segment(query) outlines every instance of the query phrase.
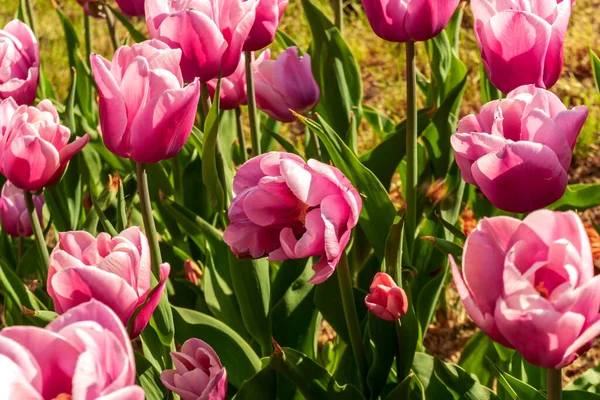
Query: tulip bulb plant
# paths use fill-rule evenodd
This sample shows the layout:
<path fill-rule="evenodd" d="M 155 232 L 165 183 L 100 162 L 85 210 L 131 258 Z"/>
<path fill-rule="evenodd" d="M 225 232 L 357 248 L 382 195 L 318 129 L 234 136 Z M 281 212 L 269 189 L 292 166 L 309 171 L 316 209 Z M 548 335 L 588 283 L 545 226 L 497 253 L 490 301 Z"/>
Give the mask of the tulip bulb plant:
<path fill-rule="evenodd" d="M 44 24 L 40 37 L 31 24 L 48 19 L 27 0 L 7 6 L 12 17 L 0 23 L 0 266 L 0 399 L 111 400 L 349 399 L 354 400 L 434 399 L 438 400 L 599 399 L 596 337 L 600 335 L 600 280 L 595 270 L 594 213 L 580 213 L 600 205 L 600 184 L 579 182 L 572 164 L 589 164 L 576 149 L 598 118 L 591 96 L 573 96 L 573 88 L 587 88 L 595 75 L 600 88 L 600 60 L 591 52 L 593 72 L 581 70 L 559 85 L 569 43 L 569 22 L 584 13 L 585 1 L 544 0 L 362 0 L 362 5 L 333 0 L 333 20 L 316 0 L 115 0 L 82 0 L 56 7 L 67 50 L 55 51 L 55 27 Z M 401 83 L 385 79 L 372 84 L 385 62 L 376 58 L 382 39 L 407 52 L 398 64 Z M 54 80 L 62 53 L 67 54 L 71 80 Z M 369 62 L 354 57 L 356 40 L 365 41 Z M 377 85 L 401 92 L 391 102 Z M 464 36 L 472 35 L 473 53 L 465 56 Z M 457 365 L 436 345 L 450 346 Z M 343 7 L 357 14 L 343 21 Z M 82 48 L 74 36 L 83 25 Z M 481 94 L 471 87 L 481 81 Z M 580 377 L 573 381 L 574 362 Z M 470 320 L 461 325 L 458 314 Z"/>

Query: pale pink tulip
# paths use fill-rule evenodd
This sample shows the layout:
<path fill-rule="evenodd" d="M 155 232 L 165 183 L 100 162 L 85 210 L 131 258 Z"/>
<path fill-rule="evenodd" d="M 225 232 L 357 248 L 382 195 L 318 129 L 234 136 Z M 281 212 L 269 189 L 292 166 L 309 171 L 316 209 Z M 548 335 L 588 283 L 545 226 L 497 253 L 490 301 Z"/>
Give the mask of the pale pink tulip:
<path fill-rule="evenodd" d="M 214 350 L 206 343 L 201 340 L 195 338 L 191 338 L 186 341 L 178 352 L 170 352 L 175 369 L 166 370 L 161 373 L 160 378 L 164 385 L 170 390 L 180 396 L 182 400 L 224 400 L 227 392 L 227 383 L 226 370 L 222 365 L 218 356 Z"/>
<path fill-rule="evenodd" d="M 231 110 L 237 108 L 238 106 L 247 104 L 246 81 L 245 54 L 242 54 L 238 66 L 232 75 L 221 79 L 220 97 L 220 108 L 224 110 Z M 207 82 L 207 84 L 210 96 L 214 99 L 218 78 Z"/>
<path fill-rule="evenodd" d="M 145 7 L 146 21 L 151 38 L 158 38 L 173 48 L 180 48 L 182 51 L 181 68 L 184 80 L 189 83 L 197 77 L 204 83 L 219 76 L 226 77 L 232 74 L 238 65 L 243 46 L 254 23 L 258 0 L 250 0 L 243 2 L 239 0 L 146 0 Z"/>
<path fill-rule="evenodd" d="M 511 212 L 529 212 L 546 206 L 556 201 L 563 195 L 568 182 L 567 173 L 569 169 L 576 140 L 588 114 L 586 106 L 579 106 L 568 111 L 560 100 L 551 92 L 528 85 L 519 88 L 510 93 L 506 99 L 493 101 L 483 106 L 479 114 L 466 116 L 458 123 L 458 132 L 451 137 L 451 143 L 464 180 L 468 183 L 478 186 L 486 197 L 498 208 Z"/>
<path fill-rule="evenodd" d="M 475 34 L 481 53 L 481 57 L 489 78 L 496 87 L 506 93 L 522 85 L 533 84 L 541 88 L 550 88 L 555 84 L 561 73 L 563 65 L 563 47 L 571 11 L 571 2 L 551 0 L 472 0 L 471 5 L 475 19 Z"/>
<path fill-rule="evenodd" d="M 48 100 L 41 101 L 37 107 L 22 105 L 14 110 L 14 101 L 7 99 L 0 103 L 0 131 L 2 135 L 0 139 L 0 172 L 18 188 L 30 191 L 38 191 L 45 187 L 54 185 L 59 181 L 70 159 L 85 146 L 89 140 L 89 134 L 77 138 L 72 142 L 68 144 L 71 133 L 68 128 L 60 124 L 58 113 L 52 103 Z"/>
<path fill-rule="evenodd" d="M 55 399 L 98 400 L 143 400 L 145 396 L 142 388 L 135 385 L 136 372 L 134 354 L 130 341 L 123 325 L 114 312 L 100 302 L 92 300 L 72 309 L 47 325 L 45 329 L 31 326 L 16 326 L 4 328 L 0 333 L 0 369 L 2 373 L 2 384 L 0 388 L 0 398 L 36 400 Z"/>
<path fill-rule="evenodd" d="M 255 71 L 255 78 L 256 100 L 259 109 L 274 119 L 283 122 L 290 122 L 297 119 L 291 110 L 297 113 L 302 114 L 312 109 L 319 103 L 320 91 L 312 73 L 310 54 L 299 56 L 297 47 L 289 47 L 275 60 L 270 60 L 270 50 L 264 51 L 254 65 Z"/>
<path fill-rule="evenodd" d="M 376 274 L 370 287 L 370 293 L 365 298 L 365 303 L 367 307 L 373 314 L 382 319 L 389 321 L 393 321 L 398 319 L 407 313 L 408 307 L 408 302 L 406 294 L 403 289 L 399 287 L 389 275 L 382 272 Z"/>
<path fill-rule="evenodd" d="M 174 50 L 158 40 L 150 40 L 131 46 L 121 46 L 114 54 L 112 63 L 98 55 L 91 55 L 92 70 L 98 89 L 100 98 L 99 103 L 100 122 L 105 145 L 110 151 L 119 156 L 143 163 L 155 163 L 175 156 L 182 148 L 191 132 L 200 95 L 200 83 L 196 80 L 184 88 L 179 63 L 182 50 Z"/>
<path fill-rule="evenodd" d="M 438 35 L 446 26 L 459 4 L 459 0 L 362 0 L 366 15 L 375 34 L 385 40 L 393 42 L 426 41 Z"/>
<path fill-rule="evenodd" d="M 40 61 L 38 42 L 30 28 L 25 24 L 18 20 L 11 20 L 0 32 L 0 100 L 12 97 L 19 104 L 25 104 L 29 105 L 34 102 L 38 85 Z"/>
<path fill-rule="evenodd" d="M 288 0 L 258 0 L 258 5 L 256 9 L 256 18 L 244 45 L 244 50 L 253 51 L 259 50 L 270 45 L 274 40 L 282 16 L 288 4 Z"/>
<path fill-rule="evenodd" d="M 28 237 L 32 235 L 31 221 L 29 216 L 23 191 L 15 186 L 10 181 L 6 181 L 2 188 L 0 199 L 0 220 L 4 231 L 8 234 L 14 237 Z M 44 197 L 41 194 L 33 197 L 33 201 L 41 224 L 43 225 L 42 210 L 45 203 Z"/>
<path fill-rule="evenodd" d="M 479 222 L 477 227 L 469 236 L 465 244 L 462 261 L 462 273 L 451 258 L 455 284 L 469 314 L 480 328 L 494 340 L 505 346 L 516 349 L 528 362 L 546 368 L 559 369 L 570 364 L 590 347 L 594 338 L 600 334 L 600 276 L 594 276 L 594 267 L 590 244 L 584 226 L 575 212 L 554 212 L 547 210 L 540 210 L 531 214 L 522 221 L 508 217 L 487 218 Z"/>
<path fill-rule="evenodd" d="M 260 258 L 266 256 L 272 261 L 320 256 L 313 266 L 315 273 L 309 282 L 321 283 L 332 275 L 350 238 L 352 228 L 356 226 L 362 206 L 361 198 L 348 179 L 336 168 L 315 160 L 304 161 L 299 157 L 289 153 L 269 152 L 253 158 L 247 162 L 238 170 L 233 183 L 234 198 L 228 212 L 231 223 L 224 232 L 224 240 L 238 257 Z"/>
<path fill-rule="evenodd" d="M 119 317 L 126 326 L 137 308 L 142 305 L 131 326 L 130 336 L 134 338 L 140 334 L 147 324 L 162 295 L 170 269 L 169 263 L 160 265 L 160 283 L 151 291 L 151 265 L 150 252 L 147 239 L 138 227 L 131 227 L 112 238 L 106 233 L 102 233 L 96 238 L 84 231 L 59 233 L 59 242 L 51 254 L 47 285 L 47 290 L 54 303 L 56 312 L 60 314 L 90 299 L 95 299 L 109 306 Z"/>

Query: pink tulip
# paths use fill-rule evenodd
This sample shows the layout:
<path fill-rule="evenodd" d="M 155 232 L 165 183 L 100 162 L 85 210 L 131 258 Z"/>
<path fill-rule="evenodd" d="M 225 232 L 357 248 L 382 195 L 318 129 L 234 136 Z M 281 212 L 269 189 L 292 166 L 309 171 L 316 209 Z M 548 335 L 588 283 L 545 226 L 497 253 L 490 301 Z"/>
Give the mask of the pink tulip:
<path fill-rule="evenodd" d="M 151 40 L 131 46 L 121 46 L 114 54 L 112 63 L 98 55 L 91 55 L 92 69 L 100 97 L 99 105 L 100 121 L 104 142 L 107 148 L 116 155 L 144 163 L 155 163 L 175 156 L 182 148 L 191 132 L 200 95 L 200 83 L 196 80 L 184 88 L 179 63 L 182 51 L 171 49 L 165 44 L 157 40 Z"/>
<path fill-rule="evenodd" d="M 32 235 L 32 230 L 31 223 L 26 204 L 24 192 L 13 185 L 10 181 L 6 181 L 2 188 L 0 199 L 0 218 L 2 227 L 7 234 L 14 237 L 28 237 Z M 33 196 L 33 200 L 40 223 L 43 223 L 42 213 L 42 209 L 45 202 L 43 195 Z"/>
<path fill-rule="evenodd" d="M 74 308 L 48 324 L 45 329 L 32 326 L 16 326 L 4 328 L 0 333 L 0 367 L 2 371 L 2 386 L 0 392 L 3 399 L 18 399 L 39 400 L 48 399 L 107 400 L 143 400 L 145 396 L 142 388 L 135 385 L 135 361 L 132 347 L 124 327 L 114 312 L 100 302 L 92 300 Z"/>
<path fill-rule="evenodd" d="M 481 329 L 493 339 L 503 345 L 518 350 L 528 362 L 546 368 L 561 368 L 568 365 L 589 348 L 594 338 L 600 334 L 600 276 L 594 276 L 594 267 L 590 243 L 584 227 L 576 213 L 540 210 L 531 214 L 522 221 L 508 217 L 487 218 L 479 222 L 477 227 L 469 236 L 464 247 L 462 273 L 451 258 L 455 284 L 469 314 Z"/>
<path fill-rule="evenodd" d="M 0 32 L 0 100 L 11 97 L 19 104 L 32 104 L 35 100 L 39 77 L 40 58 L 38 44 L 37 40 L 30 28 L 19 20 L 11 20 Z"/>
<path fill-rule="evenodd" d="M 195 286 L 199 286 L 203 274 L 197 263 L 189 259 L 184 262 L 184 266 L 185 276 L 187 280 Z"/>
<path fill-rule="evenodd" d="M 242 54 L 237 68 L 231 76 L 221 79 L 220 98 L 220 109 L 227 110 L 231 110 L 237 108 L 238 106 L 247 104 L 246 81 L 245 54 Z M 210 96 L 214 99 L 218 78 L 207 82 Z"/>
<path fill-rule="evenodd" d="M 58 113 L 55 108 L 49 100 L 42 100 L 37 107 L 22 105 L 15 109 L 15 103 L 10 99 L 6 99 L 0 105 L 0 130 L 2 134 L 0 138 L 0 172 L 18 188 L 34 192 L 55 184 L 59 181 L 70 159 L 85 146 L 89 140 L 89 134 L 76 138 L 72 143 L 68 143 L 71 134 L 68 128 L 60 124 Z"/>
<path fill-rule="evenodd" d="M 499 90 L 506 93 L 522 85 L 533 84 L 541 88 L 550 88 L 556 83 L 562 71 L 564 41 L 571 13 L 571 2 L 551 0 L 542 1 L 534 0 L 511 1 L 497 0 L 472 0 L 471 4 L 475 19 L 475 32 L 483 63 L 491 81 Z"/>
<path fill-rule="evenodd" d="M 227 77 L 233 73 L 238 65 L 243 46 L 254 23 L 258 0 L 200 0 L 189 1 L 173 0 L 147 0 L 145 4 L 146 20 L 151 38 L 158 38 L 173 47 L 182 49 L 181 68 L 184 80 L 189 83 L 197 77 L 204 83 L 218 77 L 221 71 L 223 77 Z"/>
<path fill-rule="evenodd" d="M 59 233 L 59 242 L 51 254 L 47 285 L 47 290 L 54 303 L 56 312 L 61 314 L 74 307 L 91 299 L 95 299 L 109 306 L 119 317 L 126 326 L 137 308 L 142 306 L 133 322 L 130 334 L 132 338 L 138 336 L 147 324 L 162 295 L 170 269 L 169 263 L 160 265 L 160 283 L 151 291 L 151 261 L 147 239 L 137 226 L 126 229 L 117 236 L 111 238 L 107 233 L 102 233 L 96 238 L 84 231 Z"/>
<path fill-rule="evenodd" d="M 243 49 L 249 51 L 256 51 L 268 46 L 273 42 L 282 16 L 288 4 L 288 0 L 258 0 L 258 5 L 256 9 L 256 18 L 244 45 Z"/>
<path fill-rule="evenodd" d="M 362 206 L 361 198 L 348 179 L 336 168 L 315 160 L 304 161 L 299 157 L 290 153 L 269 152 L 253 158 L 247 162 L 238 170 L 233 183 L 234 198 L 228 212 L 231 223 L 224 232 L 224 240 L 238 257 L 250 257 L 255 259 L 268 256 L 270 261 L 278 261 L 316 256 L 321 258 L 312 266 L 315 273 L 309 282 L 317 284 L 323 282 L 332 275 L 350 238 L 352 228 L 356 226 Z"/>
<path fill-rule="evenodd" d="M 270 54 L 269 49 L 261 55 L 255 65 L 255 81 L 256 99 L 258 108 L 274 119 L 283 122 L 290 122 L 296 119 L 291 110 L 297 113 L 302 114 L 312 109 L 318 104 L 320 96 L 319 88 L 312 73 L 310 54 L 299 56 L 297 47 L 289 47 L 275 60 L 270 60 Z"/>
<path fill-rule="evenodd" d="M 468 183 L 478 186 L 486 197 L 498 208 L 511 212 L 529 212 L 546 206 L 558 200 L 564 193 L 568 180 L 567 175 L 577 137 L 589 113 L 585 106 L 578 106 L 569 111 L 553 93 L 528 85 L 519 88 L 509 94 L 506 99 L 493 101 L 483 106 L 479 115 L 470 115 L 462 119 L 458 125 L 458 132 L 451 137 L 451 143 L 464 180 Z"/>
<path fill-rule="evenodd" d="M 438 35 L 446 26 L 459 4 L 459 0 L 362 0 L 366 15 L 375 34 L 385 40 L 393 42 L 426 41 Z"/>
<path fill-rule="evenodd" d="M 408 307 L 408 302 L 406 294 L 402 288 L 400 288 L 388 274 L 380 272 L 376 274 L 370 287 L 370 294 L 366 295 L 365 302 L 366 306 L 373 314 L 382 319 L 389 321 L 393 321 L 398 319 L 407 313 Z"/>
<path fill-rule="evenodd" d="M 224 400 L 227 392 L 227 383 L 226 370 L 222 365 L 218 356 L 212 348 L 206 343 L 201 340 L 194 338 L 190 338 L 184 343 L 179 352 L 170 352 L 175 369 L 166 370 L 161 373 L 160 378 L 164 385 L 170 390 L 180 396 L 182 400 Z"/>
<path fill-rule="evenodd" d="M 145 12 L 145 0 L 115 0 L 120 9 L 126 14 L 130 16 L 144 16 Z"/>

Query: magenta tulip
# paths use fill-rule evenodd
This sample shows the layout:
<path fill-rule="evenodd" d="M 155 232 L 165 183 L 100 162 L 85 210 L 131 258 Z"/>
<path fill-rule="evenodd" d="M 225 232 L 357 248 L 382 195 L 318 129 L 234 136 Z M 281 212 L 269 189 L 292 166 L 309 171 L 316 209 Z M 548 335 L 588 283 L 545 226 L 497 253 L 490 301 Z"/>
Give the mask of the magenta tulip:
<path fill-rule="evenodd" d="M 106 233 L 102 233 L 96 238 L 84 231 L 59 233 L 59 242 L 51 254 L 47 285 L 47 290 L 54 303 L 56 312 L 61 314 L 74 307 L 91 299 L 95 299 L 109 306 L 119 317 L 126 326 L 137 308 L 142 306 L 132 324 L 130 334 L 132 338 L 138 336 L 147 324 L 162 295 L 170 269 L 169 264 L 161 264 L 160 269 L 160 281 L 157 287 L 151 290 L 151 265 L 150 252 L 147 239 L 138 227 L 131 227 L 112 238 Z"/>
<path fill-rule="evenodd" d="M 258 0 L 200 0 L 189 1 L 171 0 L 147 0 L 145 4 L 146 20 L 151 38 L 158 38 L 173 48 L 180 48 L 182 51 L 181 68 L 184 80 L 189 83 L 197 77 L 204 83 L 218 77 L 221 71 L 222 77 L 227 77 L 233 73 L 238 65 L 243 46 L 254 23 Z"/>
<path fill-rule="evenodd" d="M 362 0 L 366 15 L 375 34 L 385 40 L 393 42 L 426 41 L 438 35 L 446 26 L 459 4 L 459 0 Z"/>
<path fill-rule="evenodd" d="M 29 237 L 33 233 L 25 199 L 24 192 L 20 189 L 13 185 L 10 181 L 6 181 L 2 188 L 0 199 L 0 220 L 4 231 L 11 236 L 16 237 Z M 41 225 L 43 225 L 42 210 L 45 203 L 44 197 L 40 194 L 39 196 L 33 196 L 33 200 Z"/>
<path fill-rule="evenodd" d="M 0 32 L 0 100 L 12 97 L 19 104 L 32 104 L 35 100 L 39 77 L 40 58 L 39 51 L 38 42 L 30 28 L 22 22 L 18 20 L 11 20 Z"/>
<path fill-rule="evenodd" d="M 2 372 L 2 384 L 0 395 L 3 399 L 19 399 L 42 400 L 46 399 L 111 400 L 143 400 L 145 396 L 142 388 L 135 385 L 136 373 L 134 354 L 130 341 L 123 325 L 114 312 L 99 302 L 92 300 L 74 308 L 48 324 L 45 329 L 32 326 L 16 326 L 4 328 L 0 333 L 0 368 Z"/>
<path fill-rule="evenodd" d="M 521 1 L 487 0 L 472 0 L 471 4 L 475 19 L 475 32 L 483 63 L 491 81 L 499 90 L 506 93 L 522 85 L 533 84 L 541 88 L 550 88 L 556 83 L 562 71 L 564 42 L 571 11 L 571 1 L 550 0 L 544 1 L 525 0 Z"/>
<path fill-rule="evenodd" d="M 221 79 L 220 98 L 220 108 L 224 110 L 231 110 L 237 108 L 238 106 L 247 104 L 246 81 L 245 54 L 242 54 L 238 66 L 232 75 Z M 218 78 L 207 82 L 207 84 L 210 96 L 214 99 Z"/>
<path fill-rule="evenodd" d="M 58 113 L 52 103 L 48 100 L 41 101 L 37 107 L 22 105 L 14 109 L 15 103 L 10 99 L 6 99 L 0 105 L 0 130 L 2 134 L 0 141 L 0 172 L 18 188 L 34 192 L 55 184 L 59 181 L 70 159 L 85 146 L 89 140 L 89 134 L 76 138 L 72 143 L 68 143 L 71 134 L 68 128 L 60 124 Z"/>
<path fill-rule="evenodd" d="M 451 143 L 464 180 L 468 183 L 478 186 L 486 197 L 498 208 L 511 212 L 529 212 L 546 206 L 556 201 L 564 194 L 568 181 L 567 175 L 577 137 L 588 115 L 586 106 L 578 106 L 569 111 L 553 93 L 528 85 L 519 88 L 509 94 L 506 99 L 493 101 L 483 106 L 479 115 L 470 115 L 462 119 L 458 125 L 458 132 L 451 137 Z"/>
<path fill-rule="evenodd" d="M 288 0 L 258 0 L 258 5 L 256 9 L 256 18 L 244 45 L 243 50 L 252 51 L 259 50 L 270 45 L 274 40 L 282 16 L 288 4 Z"/>
<path fill-rule="evenodd" d="M 313 109 L 319 103 L 320 91 L 312 73 L 310 55 L 306 54 L 299 56 L 297 47 L 289 47 L 275 60 L 270 60 L 270 54 L 268 50 L 261 55 L 255 64 L 255 80 L 256 100 L 259 109 L 274 119 L 283 122 L 290 122 L 297 119 L 291 110 L 297 113 L 302 114 Z"/>
<path fill-rule="evenodd" d="M 462 261 L 462 273 L 451 258 L 454 281 L 467 310 L 474 322 L 491 338 L 501 344 L 519 351 L 528 362 L 546 368 L 558 369 L 567 366 L 590 347 L 594 338 L 600 334 L 600 276 L 595 276 L 591 248 L 585 229 L 578 216 L 573 212 L 556 212 L 541 210 L 531 214 L 522 221 L 508 217 L 487 218 L 479 222 L 477 227 L 469 236 L 465 244 Z"/>
<path fill-rule="evenodd" d="M 315 160 L 304 161 L 299 157 L 288 153 L 271 152 L 252 158 L 238 170 L 233 183 L 234 198 L 228 212 L 231 223 L 224 232 L 224 240 L 238 257 L 260 258 L 266 256 L 272 261 L 320 256 L 319 260 L 312 266 L 315 274 L 309 281 L 316 284 L 323 282 L 332 275 L 350 238 L 352 228 L 356 226 L 362 206 L 361 198 L 347 178 L 336 168 Z"/>
<path fill-rule="evenodd" d="M 170 352 L 175 369 L 166 370 L 161 373 L 160 378 L 164 385 L 170 390 L 180 396 L 182 400 L 224 400 L 227 392 L 227 383 L 226 370 L 222 365 L 218 356 L 214 350 L 206 343 L 201 340 L 194 338 L 190 338 L 184 343 L 179 352 Z"/>
<path fill-rule="evenodd" d="M 144 16 L 145 12 L 145 0 L 115 0 L 120 9 L 126 14 L 130 16 Z"/>
<path fill-rule="evenodd" d="M 366 295 L 365 302 L 366 306 L 373 314 L 382 319 L 389 321 L 393 321 L 398 319 L 407 313 L 408 307 L 408 302 L 406 294 L 402 288 L 400 288 L 388 274 L 380 272 L 376 274 L 370 287 L 370 294 Z"/>
<path fill-rule="evenodd" d="M 106 17 L 105 9 L 106 5 L 105 4 L 105 0 L 77 0 L 77 3 L 83 7 L 85 13 L 89 16 L 99 19 Z"/>
<path fill-rule="evenodd" d="M 184 88 L 179 63 L 181 56 L 181 49 L 171 49 L 165 44 L 157 40 L 151 40 L 131 46 L 121 46 L 114 54 L 112 63 L 98 55 L 91 55 L 92 69 L 100 96 L 99 105 L 100 121 L 104 142 L 107 148 L 116 155 L 143 163 L 154 163 L 173 157 L 181 150 L 192 130 L 200 94 L 200 85 L 197 80 Z"/>

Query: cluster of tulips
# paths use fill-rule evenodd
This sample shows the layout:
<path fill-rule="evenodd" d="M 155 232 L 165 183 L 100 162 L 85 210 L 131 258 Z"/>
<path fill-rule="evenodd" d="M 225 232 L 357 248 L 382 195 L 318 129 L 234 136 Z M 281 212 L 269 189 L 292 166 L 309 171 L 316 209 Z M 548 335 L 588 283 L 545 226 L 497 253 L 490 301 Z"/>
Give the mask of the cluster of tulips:
<path fill-rule="evenodd" d="M 146 165 L 174 158 L 185 146 L 196 122 L 199 105 L 204 119 L 209 114 L 211 98 L 223 111 L 249 105 L 253 156 L 236 171 L 222 239 L 239 259 L 267 259 L 272 262 L 315 257 L 310 284 L 324 284 L 338 269 L 347 270 L 345 256 L 363 209 L 363 198 L 353 183 L 336 166 L 290 153 L 272 151 L 260 154 L 256 108 L 280 123 L 310 118 L 322 95 L 312 72 L 311 57 L 292 45 L 273 60 L 268 49 L 256 57 L 253 53 L 271 45 L 288 2 L 284 0 L 116 0 L 123 13 L 133 16 L 144 16 L 151 39 L 115 50 L 111 61 L 92 53 L 90 63 L 98 93 L 99 127 L 105 147 L 116 156 L 136 162 L 145 235 L 139 226 L 95 236 L 85 231 L 59 232 L 56 246 L 49 255 L 43 233 L 44 189 L 59 183 L 70 159 L 90 141 L 88 133 L 70 141 L 72 131 L 61 123 L 56 107 L 44 98 L 34 107 L 40 74 L 40 57 L 36 37 L 28 25 L 14 19 L 0 32 L 0 171 L 6 179 L 0 198 L 2 228 L 13 237 L 35 236 L 42 263 L 47 267 L 46 290 L 59 317 L 44 327 L 13 326 L 0 331 L 0 364 L 5 375 L 1 399 L 144 399 L 144 391 L 136 383 L 136 366 L 131 341 L 141 335 L 165 294 L 171 267 L 162 261 L 148 193 Z M 582 223 L 576 213 L 541 210 L 564 196 L 575 143 L 589 113 L 585 105 L 569 109 L 549 89 L 558 81 L 563 65 L 563 47 L 572 5 L 569 0 L 471 0 L 476 38 L 489 80 L 507 96 L 483 105 L 479 113 L 463 118 L 449 141 L 464 182 L 476 186 L 495 207 L 510 213 L 531 213 L 522 220 L 506 216 L 482 219 L 463 245 L 462 270 L 450 256 L 455 285 L 470 316 L 491 339 L 522 354 L 527 362 L 553 370 L 565 367 L 588 349 L 600 330 L 600 280 L 594 276 L 591 248 Z M 409 73 L 414 66 L 414 43 L 434 38 L 442 32 L 457 9 L 459 0 L 363 0 L 364 10 L 375 34 L 388 41 L 406 43 Z M 224 399 L 227 395 L 227 373 L 214 349 L 200 339 L 193 337 L 171 352 L 173 369 L 163 370 L 159 380 L 184 400 Z M 409 309 L 409 297 L 394 274 L 376 273 L 364 302 L 372 314 L 386 321 L 399 321 Z M 405 233 L 410 244 L 417 234 L 415 194 L 416 150 L 408 144 Z M 100 0 L 78 0 L 90 15 L 101 18 L 108 11 Z M 360 370 L 362 363 L 350 322 L 351 347 Z M 191 281 L 198 280 L 191 262 L 185 264 Z M 416 132 L 415 121 L 409 112 L 408 136 Z M 345 297 L 343 301 L 347 319 L 353 312 Z M 409 94 L 409 107 L 415 107 L 414 92 Z"/>

